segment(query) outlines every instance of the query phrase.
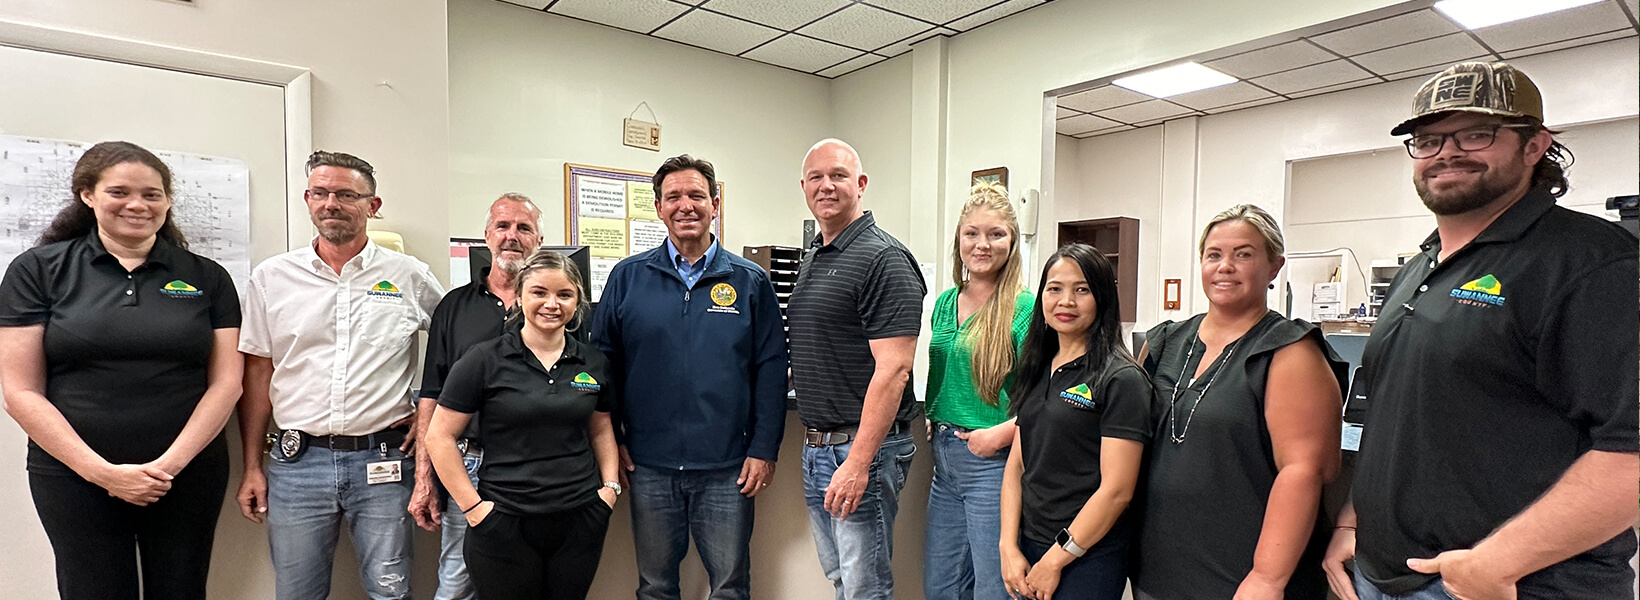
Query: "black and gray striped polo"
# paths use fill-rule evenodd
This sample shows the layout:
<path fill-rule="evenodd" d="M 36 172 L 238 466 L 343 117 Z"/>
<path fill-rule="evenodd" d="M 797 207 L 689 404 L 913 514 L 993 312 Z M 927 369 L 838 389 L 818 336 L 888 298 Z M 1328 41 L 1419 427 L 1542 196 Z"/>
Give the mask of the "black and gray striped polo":
<path fill-rule="evenodd" d="M 876 226 L 870 211 L 846 227 L 829 245 L 819 236 L 812 240 L 802 260 L 797 284 L 787 304 L 792 368 L 798 410 L 806 427 L 826 431 L 859 425 L 865 395 L 875 367 L 868 340 L 919 335 L 923 300 L 927 288 L 912 254 L 903 244 Z M 915 417 L 914 393 L 908 381 L 896 419 L 903 422 Z"/>

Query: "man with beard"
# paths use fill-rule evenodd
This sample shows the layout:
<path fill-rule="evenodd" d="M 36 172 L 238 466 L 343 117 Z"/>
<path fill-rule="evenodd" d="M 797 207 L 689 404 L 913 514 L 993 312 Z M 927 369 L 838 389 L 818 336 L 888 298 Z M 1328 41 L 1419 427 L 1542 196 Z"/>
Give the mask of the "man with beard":
<path fill-rule="evenodd" d="M 516 305 L 516 276 L 527 258 L 541 244 L 539 209 L 524 194 L 506 193 L 490 204 L 483 235 L 493 263 L 484 269 L 481 277 L 449 292 L 435 310 L 430 327 L 416 425 L 419 434 L 426 431 L 451 366 L 474 344 L 501 336 L 510 309 Z M 442 522 L 439 582 L 434 600 L 471 600 L 476 594 L 466 570 L 462 549 L 468 522 L 452 499 L 445 503 L 427 452 L 417 451 L 415 486 L 408 509 L 420 527 L 432 532 Z M 458 443 L 468 473 L 475 486 L 484 451 L 478 436 L 478 418 L 475 414 Z"/>
<path fill-rule="evenodd" d="M 1637 256 L 1636 239 L 1614 224 L 1554 204 L 1569 187 L 1564 171 L 1571 154 L 1543 124 L 1541 95 L 1527 75 L 1504 63 L 1471 62 L 1452 66 L 1424 84 L 1415 97 L 1413 117 L 1397 126 L 1391 135 L 1407 134 L 1416 190 L 1436 220 L 1436 230 L 1394 279 L 1363 360 L 1368 409 L 1352 498 L 1339 519 L 1324 565 L 1335 593 L 1348 600 L 1385 598 L 1486 600 L 1507 598 L 1606 599 L 1632 596 L 1633 573 L 1626 561 L 1636 552 L 1637 432 Z M 1343 563 L 1355 556 L 1354 583 Z"/>
<path fill-rule="evenodd" d="M 416 466 L 403 453 L 410 443 L 413 405 L 410 391 L 417 353 L 415 333 L 426 328 L 444 290 L 423 261 L 374 245 L 366 233 L 366 223 L 381 207 L 372 165 L 349 154 L 318 151 L 309 158 L 305 202 L 319 234 L 309 245 L 268 259 L 254 269 L 245 297 L 239 350 L 246 355 L 244 392 L 239 404 L 245 470 L 238 498 L 243 515 L 255 523 L 266 519 L 278 600 L 318 600 L 328 597 L 337 538 L 345 521 L 358 557 L 361 583 L 368 597 L 379 600 L 410 598 L 411 520 L 407 510 Z M 264 439 L 270 413 L 278 429 L 263 475 Z"/>

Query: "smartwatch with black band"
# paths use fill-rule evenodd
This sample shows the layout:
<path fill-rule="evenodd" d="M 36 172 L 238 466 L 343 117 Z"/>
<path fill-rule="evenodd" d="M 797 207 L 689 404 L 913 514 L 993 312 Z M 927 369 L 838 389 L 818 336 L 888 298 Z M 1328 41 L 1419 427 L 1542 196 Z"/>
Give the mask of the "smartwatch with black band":
<path fill-rule="evenodd" d="M 1073 556 L 1079 558 L 1085 555 L 1087 549 L 1077 545 L 1067 527 L 1061 530 L 1056 536 L 1055 543 L 1057 545 Z"/>

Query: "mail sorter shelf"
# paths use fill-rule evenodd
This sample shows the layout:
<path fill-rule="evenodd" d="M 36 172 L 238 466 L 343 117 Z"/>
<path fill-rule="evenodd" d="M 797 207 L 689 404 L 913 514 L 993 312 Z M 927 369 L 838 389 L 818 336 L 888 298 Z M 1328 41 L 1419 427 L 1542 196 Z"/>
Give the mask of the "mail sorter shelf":
<path fill-rule="evenodd" d="M 742 256 L 762 267 L 768 274 L 776 293 L 776 297 L 784 320 L 787 310 L 789 298 L 794 290 L 797 282 L 799 266 L 802 258 L 802 250 L 796 247 L 768 245 L 764 246 L 744 246 Z"/>

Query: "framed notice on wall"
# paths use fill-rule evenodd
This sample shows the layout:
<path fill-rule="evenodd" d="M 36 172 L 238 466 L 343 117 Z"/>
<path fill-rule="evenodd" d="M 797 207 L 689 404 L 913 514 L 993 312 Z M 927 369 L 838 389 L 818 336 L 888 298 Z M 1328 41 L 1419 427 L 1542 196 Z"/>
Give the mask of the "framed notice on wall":
<path fill-rule="evenodd" d="M 662 245 L 667 238 L 667 230 L 656 214 L 651 173 L 565 163 L 566 245 L 587 245 L 591 252 L 591 271 L 588 275 L 593 301 L 598 301 L 605 281 L 616 263 L 622 259 Z M 723 212 L 720 204 L 719 214 L 712 225 L 713 234 L 723 243 Z M 723 198 L 724 182 L 719 180 L 717 184 L 719 197 Z"/>

